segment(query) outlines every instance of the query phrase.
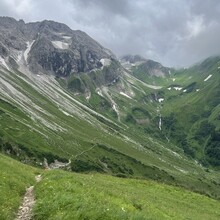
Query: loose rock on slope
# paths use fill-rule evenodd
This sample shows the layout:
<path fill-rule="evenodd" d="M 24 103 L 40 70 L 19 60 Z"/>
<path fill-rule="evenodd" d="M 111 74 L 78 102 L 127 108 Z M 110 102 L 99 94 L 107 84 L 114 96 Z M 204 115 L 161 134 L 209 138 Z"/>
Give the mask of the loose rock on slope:
<path fill-rule="evenodd" d="M 24 196 L 22 204 L 19 208 L 18 213 L 16 219 L 17 220 L 31 220 L 32 216 L 32 210 L 35 203 L 35 199 L 33 189 L 34 191 L 34 186 L 30 186 L 29 189 L 28 187 Z M 41 175 L 37 175 L 35 178 L 37 183 L 41 181 Z"/>

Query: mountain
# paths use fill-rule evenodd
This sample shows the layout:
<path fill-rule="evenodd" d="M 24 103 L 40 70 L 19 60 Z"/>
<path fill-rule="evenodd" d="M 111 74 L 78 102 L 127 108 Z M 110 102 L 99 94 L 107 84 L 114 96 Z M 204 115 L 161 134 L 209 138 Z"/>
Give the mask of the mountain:
<path fill-rule="evenodd" d="M 137 71 L 141 72 L 145 72 L 148 75 L 152 77 L 154 76 L 157 77 L 165 77 L 169 75 L 170 71 L 170 69 L 166 67 L 164 67 L 159 63 L 152 60 L 148 60 L 144 62 L 145 63 L 140 64 L 136 70 Z"/>
<path fill-rule="evenodd" d="M 204 165 L 211 164 L 215 166 L 219 166 L 220 152 L 220 138 L 219 140 L 220 124 L 219 118 L 220 112 L 220 92 L 219 88 L 220 78 L 220 69 L 219 65 L 220 61 L 220 57 L 211 57 L 194 66 L 187 69 L 178 70 L 171 76 L 174 81 L 164 89 L 164 99 L 167 100 L 164 104 L 163 108 L 165 132 L 169 137 L 173 137 L 186 152 L 195 158 L 200 158 L 200 160 Z M 177 89 L 174 95 L 174 89 Z"/>
<path fill-rule="evenodd" d="M 12 65 L 16 63 L 20 66 L 24 65 L 35 74 L 46 73 L 65 77 L 75 73 L 91 71 L 93 69 L 100 68 L 107 63 L 111 62 L 111 59 L 115 59 L 115 57 L 110 50 L 107 50 L 85 33 L 81 31 L 74 31 L 65 25 L 51 21 L 44 20 L 46 21 L 25 24 L 23 20 L 17 21 L 13 18 L 1 17 L 0 20 L 1 35 L 0 46 L 0 55 L 5 61 L 5 65 Z"/>
<path fill-rule="evenodd" d="M 126 55 L 120 58 L 121 65 L 129 72 L 130 76 L 131 75 L 142 82 L 147 83 L 145 84 L 156 86 L 153 88 L 161 88 L 164 83 L 166 82 L 168 83 L 170 79 L 171 75 L 175 70 L 174 68 L 166 67 L 161 64 L 161 63 L 148 59 L 142 57 L 138 55 Z M 156 94 L 152 95 L 155 96 L 155 95 Z"/>
<path fill-rule="evenodd" d="M 204 166 L 210 164 L 216 167 L 219 167 L 219 154 L 220 150 L 219 133 L 219 126 L 220 128 L 219 117 L 220 113 L 219 108 L 220 103 L 219 96 L 219 87 L 220 79 L 219 70 L 220 59 L 217 55 L 216 57 L 211 57 L 189 68 L 177 69 L 164 67 L 160 64 L 154 61 L 144 60 L 135 62 L 129 69 L 130 74 L 141 80 L 143 82 L 150 83 L 157 86 L 162 86 L 158 90 L 153 93 L 151 101 L 161 103 L 158 107 L 159 123 L 161 132 L 167 140 L 172 142 L 184 150 L 186 154 L 195 159 L 200 161 Z M 150 74 L 158 71 L 158 68 L 164 74 Z M 130 62 L 128 57 L 126 62 Z"/>
<path fill-rule="evenodd" d="M 126 56 L 118 61 L 114 54 L 81 31 L 74 31 L 65 25 L 51 21 L 28 23 L 5 17 L 0 17 L 0 24 L 1 33 L 0 42 L 0 146 L 1 152 L 24 163 L 47 169 L 61 168 L 80 173 L 98 172 L 104 174 L 127 178 L 149 179 L 168 184 L 182 187 L 218 199 L 220 195 L 219 152 L 219 57 L 213 57 L 190 68 L 177 70 L 173 68 L 165 67 L 155 61 L 145 59 L 139 56 Z"/>

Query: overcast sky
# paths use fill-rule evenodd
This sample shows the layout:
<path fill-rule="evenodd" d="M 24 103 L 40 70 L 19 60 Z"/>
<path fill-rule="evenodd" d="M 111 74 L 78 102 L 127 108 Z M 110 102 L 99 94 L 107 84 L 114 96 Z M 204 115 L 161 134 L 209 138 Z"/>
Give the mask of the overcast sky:
<path fill-rule="evenodd" d="M 27 22 L 47 19 L 65 23 L 73 29 L 79 29 L 84 31 L 99 42 L 104 46 L 110 49 L 118 56 L 126 54 L 139 54 L 147 58 L 156 60 L 167 66 L 179 66 L 190 65 L 211 55 L 220 54 L 220 0 L 0 0 L 0 15 L 13 17 L 17 19 L 22 18 Z"/>

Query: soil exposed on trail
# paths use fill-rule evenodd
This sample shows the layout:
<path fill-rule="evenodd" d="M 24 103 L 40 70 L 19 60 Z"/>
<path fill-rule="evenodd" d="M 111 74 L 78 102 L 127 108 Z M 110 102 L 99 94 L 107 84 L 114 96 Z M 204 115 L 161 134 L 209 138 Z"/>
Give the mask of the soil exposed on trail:
<path fill-rule="evenodd" d="M 31 220 L 32 218 L 32 210 L 35 203 L 34 188 L 34 186 L 30 186 L 30 187 L 26 189 L 26 192 L 24 196 L 23 201 L 20 207 L 19 208 L 17 216 L 15 220 Z M 37 183 L 41 181 L 41 175 L 37 175 L 35 178 Z"/>

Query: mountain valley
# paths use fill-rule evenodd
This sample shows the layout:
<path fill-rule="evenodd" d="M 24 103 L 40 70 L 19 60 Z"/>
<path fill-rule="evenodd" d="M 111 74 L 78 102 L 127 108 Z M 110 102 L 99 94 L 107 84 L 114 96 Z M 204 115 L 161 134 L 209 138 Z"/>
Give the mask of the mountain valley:
<path fill-rule="evenodd" d="M 0 144 L 2 169 L 12 164 L 11 170 L 14 177 L 12 186 L 10 186 L 10 175 L 6 175 L 7 171 L 3 170 L 1 179 L 6 178 L 4 192 L 5 200 L 0 201 L 0 206 L 8 211 L 0 214 L 5 219 L 12 219 L 27 186 L 36 184 L 36 206 L 33 211 L 36 219 L 70 219 L 71 214 L 65 213 L 65 206 L 59 213 L 58 206 L 72 199 L 63 193 L 66 191 L 58 186 L 64 184 L 71 193 L 75 193 L 80 204 L 72 213 L 82 219 L 109 219 L 116 212 L 116 219 L 135 219 L 144 219 L 149 214 L 154 219 L 186 219 L 186 215 L 178 211 L 176 215 L 174 208 L 165 215 L 165 208 L 160 209 L 159 195 L 167 196 L 172 191 L 169 204 L 174 205 L 172 200 L 178 196 L 185 199 L 185 203 L 195 200 L 194 206 L 201 204 L 216 207 L 210 210 L 210 216 L 206 215 L 203 219 L 217 219 L 220 215 L 218 211 L 220 194 L 220 56 L 211 57 L 190 67 L 177 69 L 164 66 L 156 61 L 146 59 L 138 55 L 127 55 L 119 59 L 109 50 L 105 48 L 82 31 L 73 31 L 68 26 L 52 21 L 30 23 L 6 17 L 0 17 Z M 93 212 L 89 204 L 93 203 L 95 198 L 105 201 L 106 195 L 111 212 L 101 212 L 101 208 Z M 18 196 L 14 202 L 10 213 L 10 205 L 6 204 L 8 193 L 11 189 L 18 190 Z M 128 193 L 126 202 L 115 197 L 121 187 L 125 187 Z M 151 199 L 149 213 L 144 204 L 145 197 L 140 196 L 143 190 Z M 52 205 L 53 198 L 49 196 L 50 189 L 47 184 L 52 186 L 57 200 L 57 207 Z M 193 208 L 186 206 L 194 213 L 192 219 L 197 219 L 205 215 L 200 209 L 197 214 L 193 212 Z M 34 183 L 34 175 L 40 173 L 44 179 L 39 183 Z M 21 171 L 24 166 L 28 181 L 16 170 L 16 165 Z M 81 199 L 85 193 L 89 194 L 88 200 L 80 203 Z M 155 192 L 158 193 L 155 207 L 153 198 Z M 100 185 L 100 189 L 88 186 L 87 182 L 92 185 Z M 137 190 L 138 198 L 132 196 L 133 190 Z M 142 186 L 150 184 L 149 192 Z M 48 212 L 43 207 L 48 201 Z M 180 210 L 183 206 L 179 204 L 175 210 Z M 140 204 L 133 202 L 140 199 Z M 21 183 L 17 188 L 16 181 Z M 108 190 L 103 189 L 106 183 Z M 59 168 L 67 171 L 54 170 Z M 85 216 L 85 210 L 90 210 Z M 101 195 L 97 196 L 99 190 Z"/>

